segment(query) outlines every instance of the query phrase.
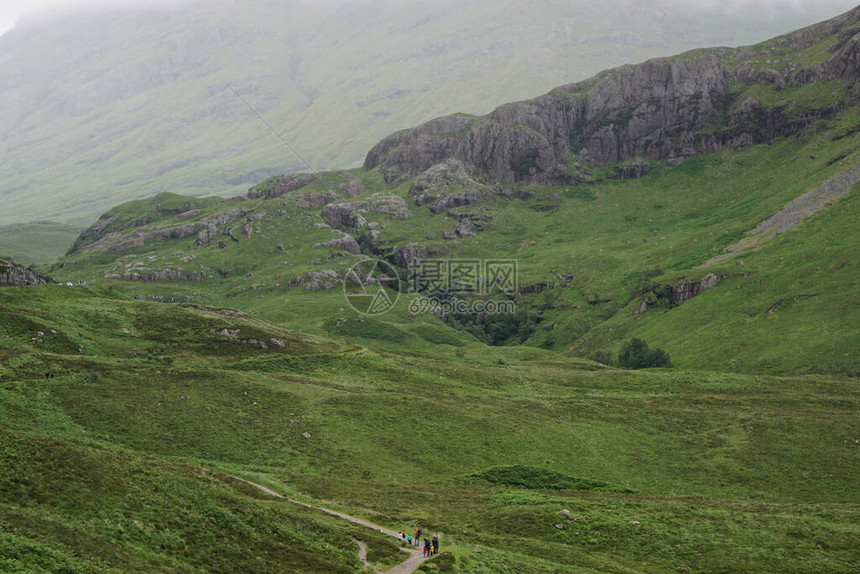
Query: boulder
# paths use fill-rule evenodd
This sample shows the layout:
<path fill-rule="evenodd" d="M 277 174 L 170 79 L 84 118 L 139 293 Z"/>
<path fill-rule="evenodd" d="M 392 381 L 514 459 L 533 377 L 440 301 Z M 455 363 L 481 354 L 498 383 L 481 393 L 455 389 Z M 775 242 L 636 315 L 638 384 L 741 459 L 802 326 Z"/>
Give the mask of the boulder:
<path fill-rule="evenodd" d="M 410 243 L 400 248 L 389 256 L 388 259 L 391 263 L 405 269 L 415 266 L 423 260 L 429 257 L 429 249 L 424 245 L 414 243 Z"/>
<path fill-rule="evenodd" d="M 439 213 L 457 207 L 463 206 L 482 201 L 491 193 L 491 189 L 472 178 L 467 167 L 459 160 L 450 158 L 445 161 L 431 167 L 416 178 L 409 190 L 409 196 L 418 206 L 427 205 L 429 210 L 433 213 Z"/>
<path fill-rule="evenodd" d="M 323 192 L 315 192 L 308 194 L 299 194 L 295 196 L 296 206 L 301 209 L 310 209 L 322 207 L 337 200 L 337 196 L 332 191 L 327 191 Z"/>
<path fill-rule="evenodd" d="M 309 291 L 329 290 L 335 288 L 342 281 L 339 275 L 336 271 L 323 269 L 319 271 L 311 271 L 293 278 L 288 284 L 289 288 L 301 287 Z"/>
<path fill-rule="evenodd" d="M 366 225 L 366 220 L 359 212 L 355 204 L 339 204 L 328 204 L 322 209 L 321 216 L 326 223 L 333 227 L 341 229 L 357 229 Z"/>
<path fill-rule="evenodd" d="M 0 286 L 7 286 L 18 287 L 44 285 L 50 282 L 49 278 L 35 271 L 4 259 L 0 259 Z"/>
<path fill-rule="evenodd" d="M 367 191 L 362 181 L 353 175 L 346 173 L 348 174 L 344 174 L 348 181 L 338 185 L 338 189 L 342 192 L 346 193 L 349 197 L 354 197 L 362 194 Z"/>
<path fill-rule="evenodd" d="M 357 229 L 367 225 L 367 220 L 360 214 L 371 212 L 388 215 L 396 219 L 409 219 L 411 214 L 403 198 L 390 194 L 378 193 L 370 196 L 367 200 L 344 203 L 332 203 L 325 206 L 321 213 L 321 217 L 333 227 L 341 229 Z"/>
<path fill-rule="evenodd" d="M 314 181 L 315 177 L 313 174 L 305 173 L 293 174 L 273 177 L 249 189 L 247 196 L 250 199 L 256 199 L 262 197 L 269 199 L 275 198 L 304 187 Z"/>
<path fill-rule="evenodd" d="M 314 247 L 323 247 L 340 250 L 344 250 L 354 254 L 360 254 L 361 250 L 359 245 L 352 235 L 345 234 L 341 237 L 324 242 L 315 244 Z"/>

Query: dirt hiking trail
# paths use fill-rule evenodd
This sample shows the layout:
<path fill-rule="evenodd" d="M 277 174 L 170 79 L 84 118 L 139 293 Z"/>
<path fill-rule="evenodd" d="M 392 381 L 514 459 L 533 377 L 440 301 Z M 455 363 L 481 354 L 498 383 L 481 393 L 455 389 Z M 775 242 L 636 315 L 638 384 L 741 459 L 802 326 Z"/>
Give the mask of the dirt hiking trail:
<path fill-rule="evenodd" d="M 345 520 L 383 533 L 397 540 L 399 533 L 395 531 L 381 526 L 360 518 L 322 507 L 316 506 L 285 497 L 272 489 L 243 478 L 232 476 L 235 480 L 243 482 L 258 489 L 271 496 L 287 500 L 288 502 L 327 513 Z M 411 574 L 420 566 L 424 559 L 421 551 L 413 548 L 401 548 L 401 550 L 410 554 L 409 558 L 400 564 L 385 572 L 385 574 Z M 366 566 L 373 568 L 366 560 L 366 546 L 363 542 L 356 540 L 359 547 L 359 559 Z M 381 572 L 374 568 L 377 573 Z"/>

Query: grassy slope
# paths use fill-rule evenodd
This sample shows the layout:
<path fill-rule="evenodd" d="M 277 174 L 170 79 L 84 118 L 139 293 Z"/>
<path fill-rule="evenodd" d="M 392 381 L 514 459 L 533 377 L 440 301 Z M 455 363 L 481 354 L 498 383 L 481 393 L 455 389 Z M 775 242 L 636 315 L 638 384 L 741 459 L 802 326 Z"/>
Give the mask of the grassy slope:
<path fill-rule="evenodd" d="M 837 138 L 854 124 L 855 112 L 848 109 L 838 121 L 817 127 L 811 137 L 792 138 L 770 145 L 691 158 L 679 167 L 659 167 L 640 180 L 604 181 L 568 189 L 536 187 L 536 197 L 516 203 L 500 223 L 484 236 L 451 241 L 440 238 L 456 221 L 412 205 L 413 216 L 405 221 L 374 214 L 370 217 L 383 223 L 381 249 L 393 249 L 413 240 L 427 244 L 440 257 L 517 258 L 520 285 L 547 283 L 545 292 L 520 298 L 520 305 L 542 311 L 542 321 L 527 343 L 586 357 L 597 350 L 616 351 L 622 340 L 636 335 L 668 350 L 678 366 L 779 373 L 857 371 L 852 352 L 859 340 L 854 309 L 857 276 L 850 254 L 857 249 L 855 192 L 806 223 L 747 254 L 713 268 L 695 269 L 790 201 L 859 159 L 860 133 Z M 77 254 L 54 273 L 58 278 L 105 283 L 104 275 L 138 267 L 143 270 L 178 269 L 206 273 L 206 281 L 189 283 L 135 283 L 106 281 L 119 289 L 144 295 L 205 302 L 246 309 L 306 332 L 348 337 L 362 336 L 363 324 L 351 315 L 339 290 L 315 292 L 286 288 L 290 279 L 306 271 L 324 269 L 345 270 L 357 257 L 333 257 L 331 250 L 312 246 L 337 236 L 334 231 L 313 226 L 321 221 L 315 210 L 299 210 L 288 196 L 275 200 L 211 205 L 194 218 L 182 219 L 182 225 L 239 205 L 250 214 L 265 213 L 261 220 L 251 222 L 252 236 L 243 236 L 244 220 L 233 225 L 240 243 L 227 239 L 225 246 L 194 247 L 195 238 L 157 242 L 117 252 L 94 251 Z M 462 338 L 432 316 L 410 317 L 406 298 L 382 319 L 396 329 L 381 343 L 395 349 L 422 353 L 427 344 Z M 657 273 L 653 281 L 671 285 L 710 271 L 727 276 L 720 285 L 674 309 L 657 308 L 637 315 L 641 297 L 636 292 L 643 272 Z M 458 210 L 492 217 L 508 208 L 510 201 L 500 199 Z M 384 189 L 376 172 L 353 171 L 371 191 Z M 149 202 L 116 208 L 130 219 L 143 217 Z M 298 193 L 327 190 L 321 182 L 315 182 Z M 406 197 L 409 183 L 387 192 Z M 531 208 L 554 203 L 558 208 L 544 213 Z M 557 280 L 557 274 L 573 276 L 568 282 Z M 169 223 L 166 219 L 141 230 Z M 775 303 L 779 312 L 767 312 Z"/>
<path fill-rule="evenodd" d="M 124 11 L 98 16 L 86 12 L 44 24 L 26 21 L 0 39 L 0 63 L 5 71 L 0 87 L 3 138 L 0 225 L 47 219 L 82 225 L 111 205 L 165 191 L 197 195 L 238 193 L 267 175 L 304 167 L 223 83 L 229 81 L 314 167 L 350 167 L 360 162 L 369 146 L 392 131 L 450 112 L 483 113 L 504 102 L 534 96 L 562 83 L 580 79 L 609 67 L 703 46 L 748 43 L 834 15 L 850 5 L 840 1 L 798 11 L 788 8 L 775 12 L 754 6 L 730 11 L 625 2 L 613 10 L 601 5 L 577 4 L 542 6 L 487 2 L 476 5 L 436 1 L 416 4 L 389 4 L 383 18 L 371 2 L 331 8 L 270 2 L 235 8 L 232 3 L 210 3 L 203 19 L 196 5 L 169 13 Z M 42 250 L 36 260 L 43 260 L 51 252 Z"/>
<path fill-rule="evenodd" d="M 20 224 L 0 227 L 0 253 L 14 257 L 17 262 L 24 265 L 48 265 L 63 256 L 82 230 L 75 226 L 58 223 L 42 222 L 44 223 Z"/>
<path fill-rule="evenodd" d="M 305 500 L 320 500 L 394 528 L 439 531 L 461 572 L 849 571 L 860 567 L 860 492 L 857 487 L 857 379 L 803 371 L 852 372 L 856 341 L 856 191 L 800 227 L 715 270 L 728 275 L 721 285 L 674 309 L 635 314 L 640 273 L 660 267 L 659 281 L 674 282 L 706 273 L 696 268 L 793 198 L 829 177 L 858 156 L 854 109 L 838 120 L 776 145 L 698 157 L 631 182 L 604 181 L 573 189 L 536 188 L 537 196 L 513 208 L 501 225 L 479 240 L 465 239 L 458 246 L 440 237 L 455 221 L 417 208 L 408 222 L 378 216 L 388 246 L 421 240 L 445 256 L 518 257 L 522 284 L 547 281 L 549 290 L 518 302 L 542 308 L 544 319 L 528 345 L 490 349 L 428 316 L 410 317 L 403 304 L 377 322 L 346 311 L 341 293 L 288 290 L 285 284 L 298 273 L 323 268 L 341 269 L 354 260 L 312 245 L 336 235 L 315 225 L 317 213 L 297 209 L 292 199 L 203 204 L 180 220 L 159 213 L 154 203 L 181 205 L 185 199 L 170 195 L 117 207 L 117 226 L 154 217 L 142 231 L 189 222 L 238 206 L 263 217 L 239 220 L 232 228 L 238 240 L 196 249 L 193 238 L 156 242 L 118 251 L 84 251 L 55 273 L 61 279 L 86 279 L 96 287 L 0 289 L 0 424 L 4 473 L 2 479 L 0 567 L 33 570 L 226 570 L 238 564 L 249 570 L 357 571 L 358 567 L 347 533 L 358 531 L 222 480 L 250 466 L 254 479 Z M 563 356 L 545 346 L 578 355 L 612 347 L 633 334 L 668 348 L 681 369 L 626 372 Z M 103 280 L 105 273 L 168 268 L 205 274 L 202 282 L 127 283 Z M 366 533 L 373 562 L 392 565 L 395 549 Z M 614 473 L 547 409 L 544 399 L 606 460 Z M 498 198 L 470 209 L 499 214 L 508 203 Z M 184 302 L 168 305 L 129 300 L 124 293 Z M 379 174 L 354 171 L 370 188 L 379 190 Z M 555 272 L 576 277 L 565 286 L 553 287 Z M 200 303 L 243 309 L 248 315 L 204 307 Z M 547 212 L 530 209 L 550 203 L 560 206 Z M 796 373 L 783 378 L 754 371 Z M 375 348 L 362 355 L 356 341 Z M 329 337 L 302 335 L 278 325 Z M 326 188 L 317 181 L 301 193 Z M 408 183 L 392 191 L 405 196 Z"/>
<path fill-rule="evenodd" d="M 491 352 L 474 342 L 454 357 L 443 346 L 420 358 L 373 351 L 358 357 L 355 349 L 291 333 L 260 321 L 191 307 L 130 301 L 105 290 L 51 286 L 0 290 L 1 406 L 4 467 L 2 517 L 4 558 L 16 567 L 129 570 L 226 569 L 227 562 L 263 571 L 288 563 L 304 571 L 355 571 L 356 565 L 342 525 L 280 503 L 253 503 L 250 490 L 227 485 L 198 467 L 236 474 L 250 463 L 257 479 L 296 496 L 323 499 L 392 527 L 442 531 L 445 547 L 454 549 L 462 572 L 612 571 L 619 572 L 736 568 L 740 559 L 750 570 L 834 571 L 858 561 L 856 436 L 858 397 L 856 381 L 829 377 L 780 378 L 695 372 L 625 372 L 572 361 L 547 353 L 529 356 L 503 350 L 517 372 L 564 416 L 634 489 L 630 493 Z M 605 484 L 592 492 L 547 491 L 538 478 L 530 490 L 462 480 L 466 475 L 513 463 Z M 224 327 L 240 330 L 238 337 L 281 338 L 287 347 L 264 350 L 211 333 Z M 327 392 L 295 427 L 288 424 L 327 388 Z M 558 518 L 565 507 L 578 522 Z M 29 342 L 42 330 L 42 344 Z M 383 563 L 387 547 L 377 542 Z"/>

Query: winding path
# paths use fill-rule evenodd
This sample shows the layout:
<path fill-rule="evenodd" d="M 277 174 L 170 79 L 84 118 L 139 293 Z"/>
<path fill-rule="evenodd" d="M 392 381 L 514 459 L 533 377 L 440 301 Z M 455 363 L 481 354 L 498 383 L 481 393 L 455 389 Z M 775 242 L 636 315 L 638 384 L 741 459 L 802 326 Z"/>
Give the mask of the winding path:
<path fill-rule="evenodd" d="M 381 526 L 360 518 L 322 507 L 316 506 L 285 497 L 281 494 L 267 487 L 243 478 L 232 476 L 236 480 L 243 482 L 258 489 L 271 496 L 287 500 L 288 502 L 327 513 L 345 520 L 383 533 L 396 539 L 398 538 L 399 533 L 395 531 Z M 384 574 L 412 574 L 421 564 L 423 560 L 423 555 L 421 551 L 413 548 L 400 548 L 411 555 L 405 561 L 389 570 Z M 373 567 L 366 561 L 366 546 L 363 542 L 356 540 L 359 547 L 359 558 L 364 565 Z M 374 568 L 375 572 L 381 572 Z"/>

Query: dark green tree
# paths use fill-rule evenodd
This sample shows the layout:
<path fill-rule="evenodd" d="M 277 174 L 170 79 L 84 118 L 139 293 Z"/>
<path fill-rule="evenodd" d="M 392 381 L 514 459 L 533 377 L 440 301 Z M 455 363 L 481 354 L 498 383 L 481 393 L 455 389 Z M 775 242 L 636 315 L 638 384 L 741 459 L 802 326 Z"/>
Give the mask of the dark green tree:
<path fill-rule="evenodd" d="M 630 369 L 637 369 L 653 367 L 668 367 L 672 366 L 670 357 L 668 353 L 661 349 L 650 349 L 646 341 L 634 337 L 632 340 L 623 344 L 618 356 L 618 361 L 621 366 Z"/>

